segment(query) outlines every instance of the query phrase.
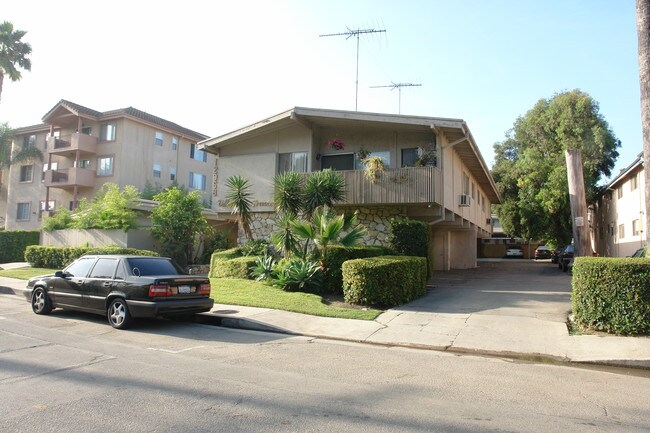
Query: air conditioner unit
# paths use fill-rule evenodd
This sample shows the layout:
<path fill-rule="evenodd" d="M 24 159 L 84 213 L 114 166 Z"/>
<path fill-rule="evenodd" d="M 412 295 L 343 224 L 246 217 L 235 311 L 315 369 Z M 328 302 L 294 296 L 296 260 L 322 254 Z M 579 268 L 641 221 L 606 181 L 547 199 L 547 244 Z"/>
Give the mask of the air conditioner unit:
<path fill-rule="evenodd" d="M 459 206 L 464 207 L 469 207 L 471 204 L 471 196 L 469 195 L 460 195 L 459 198 Z"/>

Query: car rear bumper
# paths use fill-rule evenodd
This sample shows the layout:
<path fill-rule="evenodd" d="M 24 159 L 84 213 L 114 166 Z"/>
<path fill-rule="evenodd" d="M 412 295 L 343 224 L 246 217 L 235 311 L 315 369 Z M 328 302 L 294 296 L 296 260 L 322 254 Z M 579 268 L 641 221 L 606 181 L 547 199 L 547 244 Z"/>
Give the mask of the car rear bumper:
<path fill-rule="evenodd" d="M 209 298 L 199 298 L 195 299 L 187 299 L 172 301 L 157 301 L 159 302 L 126 300 L 131 316 L 142 318 L 198 313 L 210 311 L 214 305 L 214 301 Z"/>

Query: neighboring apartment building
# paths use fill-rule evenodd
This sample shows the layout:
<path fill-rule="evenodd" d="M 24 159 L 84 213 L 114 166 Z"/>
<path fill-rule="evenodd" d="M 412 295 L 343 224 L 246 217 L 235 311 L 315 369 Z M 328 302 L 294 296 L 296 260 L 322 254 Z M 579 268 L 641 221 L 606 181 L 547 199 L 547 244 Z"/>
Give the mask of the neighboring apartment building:
<path fill-rule="evenodd" d="M 403 216 L 425 221 L 431 224 L 435 269 L 444 270 L 476 267 L 477 239 L 491 234 L 491 205 L 500 201 L 495 184 L 467 126 L 463 120 L 316 109 L 296 107 L 290 110 L 241 129 L 198 143 L 208 152 L 217 155 L 213 209 L 224 219 L 231 218 L 231 209 L 227 206 L 225 181 L 232 175 L 241 175 L 252 183 L 254 194 L 252 230 L 255 238 L 267 238 L 274 228 L 275 220 L 273 205 L 273 177 L 282 171 L 310 172 L 330 168 L 341 171 L 347 185 L 345 202 L 337 205 L 338 209 L 359 210 L 360 220 L 370 231 L 366 244 L 386 245 L 390 218 Z M 367 149 L 372 156 L 381 156 L 387 168 L 375 183 L 364 176 L 359 155 L 361 148 Z M 416 159 L 424 153 L 432 157 L 426 166 L 416 167 Z"/>
<path fill-rule="evenodd" d="M 589 217 L 591 233 L 592 247 L 598 255 L 608 257 L 624 257 L 632 255 L 635 251 L 645 245 L 644 223 L 645 219 L 645 176 L 642 152 L 628 167 L 624 169 L 604 187 L 598 196 L 596 202 L 589 207 Z"/>
<path fill-rule="evenodd" d="M 104 183 L 111 182 L 121 186 L 132 185 L 143 191 L 146 185 L 163 188 L 175 182 L 189 189 L 201 191 L 204 201 L 210 203 L 215 158 L 197 148 L 197 142 L 208 137 L 132 107 L 104 112 L 99 112 L 62 99 L 42 118 L 44 124 L 14 129 L 13 152 L 29 147 L 40 149 L 44 160 L 35 159 L 11 165 L 9 170 L 3 173 L 2 182 L 6 186 L 5 225 L 6 230 L 40 229 L 43 214 L 61 208 L 74 209 L 82 198 L 92 199 Z"/>

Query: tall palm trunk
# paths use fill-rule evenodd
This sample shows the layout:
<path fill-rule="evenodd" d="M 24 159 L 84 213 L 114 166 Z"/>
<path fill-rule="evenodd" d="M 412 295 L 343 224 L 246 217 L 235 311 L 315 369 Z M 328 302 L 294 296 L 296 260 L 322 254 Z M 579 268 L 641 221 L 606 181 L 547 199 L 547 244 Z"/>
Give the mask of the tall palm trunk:
<path fill-rule="evenodd" d="M 638 55 L 639 67 L 641 111 L 643 140 L 643 153 L 645 177 L 645 231 L 646 245 L 650 245 L 650 134 L 650 0 L 636 0 L 636 7 L 637 26 L 638 40 Z"/>

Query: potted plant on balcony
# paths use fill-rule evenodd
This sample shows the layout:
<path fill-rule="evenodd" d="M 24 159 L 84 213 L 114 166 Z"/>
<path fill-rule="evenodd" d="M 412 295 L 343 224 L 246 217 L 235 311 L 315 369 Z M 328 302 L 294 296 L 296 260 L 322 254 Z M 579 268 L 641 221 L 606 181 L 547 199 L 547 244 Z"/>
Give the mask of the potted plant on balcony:
<path fill-rule="evenodd" d="M 364 167 L 364 173 L 366 177 L 372 182 L 370 183 L 375 183 L 379 177 L 384 173 L 385 167 L 384 162 L 382 158 L 378 156 L 371 156 L 362 160 Z"/>
<path fill-rule="evenodd" d="M 363 146 L 361 146 L 358 151 L 357 154 L 359 158 L 360 161 L 362 161 L 366 159 L 370 154 L 370 151 Z"/>

